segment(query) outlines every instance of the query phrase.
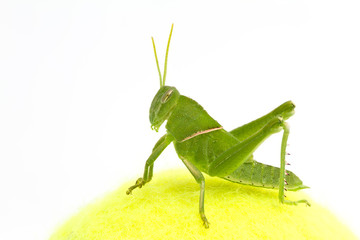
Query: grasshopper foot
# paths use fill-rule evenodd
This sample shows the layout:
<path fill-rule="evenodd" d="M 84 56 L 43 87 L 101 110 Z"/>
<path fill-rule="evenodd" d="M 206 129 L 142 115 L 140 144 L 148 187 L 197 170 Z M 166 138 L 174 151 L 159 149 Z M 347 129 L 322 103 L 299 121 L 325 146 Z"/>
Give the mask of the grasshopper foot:
<path fill-rule="evenodd" d="M 307 200 L 303 199 L 302 200 L 294 201 L 284 200 L 283 204 L 284 202 L 284 204 L 293 205 L 298 205 L 300 203 L 304 203 L 308 206 L 310 207 L 311 205 Z"/>
<path fill-rule="evenodd" d="M 131 194 L 134 189 L 138 187 L 141 188 L 144 184 L 145 186 L 145 180 L 144 182 L 143 178 L 139 178 L 136 182 L 135 185 L 134 185 L 130 187 L 129 188 L 126 192 L 127 195 Z"/>
<path fill-rule="evenodd" d="M 206 214 L 201 214 L 201 218 L 203 221 L 204 226 L 205 228 L 209 228 L 209 223 L 205 215 Z"/>

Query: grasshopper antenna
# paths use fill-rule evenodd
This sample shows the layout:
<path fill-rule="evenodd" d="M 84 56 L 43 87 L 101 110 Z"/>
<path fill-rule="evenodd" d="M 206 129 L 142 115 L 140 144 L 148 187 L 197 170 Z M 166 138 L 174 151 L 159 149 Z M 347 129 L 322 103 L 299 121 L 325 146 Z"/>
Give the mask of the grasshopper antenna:
<path fill-rule="evenodd" d="M 164 70 L 163 80 L 162 84 L 164 87 L 165 83 L 167 70 L 167 64 L 168 54 L 170 43 L 171 38 L 174 24 L 172 24 L 171 29 L 169 36 L 168 42 L 167 46 L 165 59 Z"/>
<path fill-rule="evenodd" d="M 154 39 L 155 38 L 151 37 L 153 45 L 155 57 L 158 71 L 160 80 L 160 89 L 163 85 L 163 83 L 160 69 L 157 56 L 155 44 Z"/>
<path fill-rule="evenodd" d="M 155 38 L 151 37 L 154 51 L 157 67 L 159 75 L 160 81 L 160 88 L 165 85 L 165 82 L 167 70 L 167 64 L 168 54 L 170 43 L 171 38 L 174 24 L 172 24 L 170 33 L 167 46 L 165 58 L 164 70 L 164 74 L 163 77 L 162 77 L 157 56 L 155 44 L 154 39 Z"/>

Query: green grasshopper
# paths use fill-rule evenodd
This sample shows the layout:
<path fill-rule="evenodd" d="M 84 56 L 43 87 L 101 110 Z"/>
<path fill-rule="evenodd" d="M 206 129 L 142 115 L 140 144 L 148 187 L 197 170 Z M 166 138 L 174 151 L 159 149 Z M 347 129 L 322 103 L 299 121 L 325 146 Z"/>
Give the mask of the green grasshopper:
<path fill-rule="evenodd" d="M 138 179 L 135 184 L 126 191 L 128 195 L 137 187 L 141 188 L 152 179 L 154 162 L 168 145 L 172 142 L 178 155 L 200 186 L 199 212 L 205 227 L 209 228 L 209 223 L 205 215 L 204 208 L 205 179 L 202 172 L 212 176 L 219 177 L 232 182 L 266 188 L 279 188 L 278 197 L 281 203 L 295 205 L 302 203 L 310 206 L 307 200 L 290 201 L 285 199 L 284 190 L 296 191 L 307 188 L 295 174 L 285 170 L 286 163 L 285 159 L 287 143 L 289 132 L 289 126 L 285 121 L 294 114 L 295 105 L 290 101 L 284 103 L 269 113 L 249 123 L 228 132 L 201 107 L 196 101 L 180 94 L 177 88 L 165 85 L 168 53 L 173 28 L 172 24 L 166 50 L 164 72 L 162 78 L 153 37 L 152 40 L 155 57 L 160 79 L 160 87 L 151 104 L 150 111 L 150 118 L 151 128 L 157 131 L 164 121 L 167 120 L 166 127 L 167 133 L 158 140 L 146 162 L 143 177 Z M 253 159 L 253 153 L 269 136 L 283 130 L 283 134 L 281 147 L 280 168 L 260 163 Z"/>

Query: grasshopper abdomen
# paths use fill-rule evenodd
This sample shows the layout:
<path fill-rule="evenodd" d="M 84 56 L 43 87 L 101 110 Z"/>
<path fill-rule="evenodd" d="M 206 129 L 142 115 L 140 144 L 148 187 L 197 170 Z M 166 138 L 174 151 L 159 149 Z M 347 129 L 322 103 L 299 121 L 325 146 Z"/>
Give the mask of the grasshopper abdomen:
<path fill-rule="evenodd" d="M 257 162 L 258 161 L 250 161 L 252 162 L 247 162 L 243 164 L 231 174 L 222 178 L 232 182 L 241 184 L 254 186 L 258 187 L 269 188 L 279 188 L 280 169 L 276 167 Z M 291 171 L 287 171 L 288 174 L 284 177 L 287 184 L 286 187 L 289 190 L 296 191 L 301 189 L 308 188 L 303 185 L 302 181 L 293 173 Z"/>

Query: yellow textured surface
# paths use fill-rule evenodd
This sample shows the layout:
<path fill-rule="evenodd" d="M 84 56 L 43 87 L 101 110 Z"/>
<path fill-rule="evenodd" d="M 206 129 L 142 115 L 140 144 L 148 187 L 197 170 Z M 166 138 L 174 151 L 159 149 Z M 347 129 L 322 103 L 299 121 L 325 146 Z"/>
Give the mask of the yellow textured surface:
<path fill-rule="evenodd" d="M 199 186 L 187 170 L 172 170 L 155 175 L 152 181 L 140 189 L 135 189 L 130 197 L 124 193 L 127 189 L 136 179 L 124 185 L 117 190 L 98 201 L 85 207 L 77 214 L 71 218 L 52 235 L 51 240 L 60 239 L 89 239 L 93 240 L 120 239 L 195 239 L 222 239 L 295 239 L 356 239 L 349 229 L 341 223 L 327 210 L 318 205 L 301 192 L 287 192 L 288 200 L 306 198 L 311 201 L 312 207 L 307 207 L 303 204 L 296 206 L 283 205 L 278 202 L 277 191 L 245 186 L 206 176 L 205 205 L 205 212 L 210 224 L 209 230 L 204 228 L 198 212 Z"/>

